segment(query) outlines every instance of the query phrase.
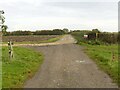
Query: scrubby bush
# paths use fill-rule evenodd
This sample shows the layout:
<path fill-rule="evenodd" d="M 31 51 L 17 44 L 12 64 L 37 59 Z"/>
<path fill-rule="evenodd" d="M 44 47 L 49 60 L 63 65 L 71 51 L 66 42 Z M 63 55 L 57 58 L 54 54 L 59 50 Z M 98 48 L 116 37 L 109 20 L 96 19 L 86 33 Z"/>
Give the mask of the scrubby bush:
<path fill-rule="evenodd" d="M 118 43 L 118 39 L 119 41 L 118 37 L 119 39 L 118 35 L 119 37 L 118 33 L 113 33 L 105 32 L 101 32 L 97 29 L 93 29 L 91 32 L 90 30 L 84 31 L 83 30 L 81 31 L 79 30 L 71 32 L 71 33 L 75 38 L 78 42 L 78 43 L 81 42 L 93 45 L 108 44 L 106 45 L 110 44 L 113 44 Z M 88 35 L 88 38 L 84 38 L 84 35 Z"/>
<path fill-rule="evenodd" d="M 99 34 L 98 40 L 99 38 L 99 40 L 109 44 L 114 44 L 118 42 L 118 33 L 103 33 Z"/>

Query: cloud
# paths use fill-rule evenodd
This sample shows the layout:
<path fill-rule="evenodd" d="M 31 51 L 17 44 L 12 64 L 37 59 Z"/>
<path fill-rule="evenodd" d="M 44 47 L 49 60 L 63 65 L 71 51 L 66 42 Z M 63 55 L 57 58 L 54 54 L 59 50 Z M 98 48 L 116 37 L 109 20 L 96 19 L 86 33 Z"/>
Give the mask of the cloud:
<path fill-rule="evenodd" d="M 115 0 L 112 2 L 113 0 L 110 0 L 111 2 L 103 2 L 96 2 L 99 0 L 91 0 L 91 2 L 89 2 L 86 0 L 83 3 L 83 0 L 81 0 L 81 2 L 77 0 L 69 0 L 71 1 L 65 0 L 64 1 L 58 0 L 50 0 L 52 1 L 44 0 L 3 0 L 4 1 L 0 2 L 0 7 L 5 11 L 6 23 L 11 31 L 14 30 L 26 29 L 30 30 L 43 29 L 64 28 L 65 27 L 71 29 L 90 29 L 97 28 L 102 30 L 103 31 L 117 31 L 117 24 L 118 26 L 117 20 L 118 15 L 117 0 Z"/>

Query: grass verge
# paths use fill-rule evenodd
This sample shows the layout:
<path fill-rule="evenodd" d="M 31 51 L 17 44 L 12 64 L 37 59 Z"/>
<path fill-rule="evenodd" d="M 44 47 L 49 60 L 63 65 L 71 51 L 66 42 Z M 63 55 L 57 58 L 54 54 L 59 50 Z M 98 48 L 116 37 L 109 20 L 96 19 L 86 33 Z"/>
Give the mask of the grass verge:
<path fill-rule="evenodd" d="M 34 75 L 37 70 L 42 63 L 43 61 L 43 55 L 40 53 L 33 51 L 33 50 L 21 47 L 14 47 L 14 58 L 11 60 L 10 61 L 8 55 L 8 51 L 7 47 L 3 47 L 2 50 L 2 75 L 3 73 L 2 78 L 2 87 L 5 88 L 17 88 L 22 87 L 23 83 L 24 85 L 25 80 L 26 80 Z"/>
<path fill-rule="evenodd" d="M 88 56 L 94 60 L 98 66 L 108 74 L 113 80 L 113 82 L 114 82 L 118 83 L 118 79 L 119 81 L 118 76 L 118 72 L 119 74 L 118 69 L 118 45 L 108 45 L 110 46 L 102 45 L 85 45 L 86 48 L 85 51 L 88 55 Z M 114 60 L 113 57 L 113 51 L 114 53 Z"/>
<path fill-rule="evenodd" d="M 108 45 L 110 44 L 106 45 L 101 43 L 101 45 L 92 44 L 88 44 L 88 40 L 87 42 L 84 38 L 83 40 L 81 33 L 77 33 L 79 34 L 73 34 L 73 37 L 77 40 L 77 44 L 81 45 L 85 47 L 85 53 L 87 53 L 87 54 L 91 59 L 95 61 L 98 66 L 99 67 L 110 76 L 113 80 L 113 82 L 116 82 L 120 87 L 120 81 L 119 77 L 120 73 L 118 67 L 119 69 L 118 63 L 119 65 L 118 54 L 119 56 L 118 48 L 118 44 L 116 44 Z M 114 61 L 113 59 L 114 56 Z M 93 42 L 95 42 L 94 40 Z"/>

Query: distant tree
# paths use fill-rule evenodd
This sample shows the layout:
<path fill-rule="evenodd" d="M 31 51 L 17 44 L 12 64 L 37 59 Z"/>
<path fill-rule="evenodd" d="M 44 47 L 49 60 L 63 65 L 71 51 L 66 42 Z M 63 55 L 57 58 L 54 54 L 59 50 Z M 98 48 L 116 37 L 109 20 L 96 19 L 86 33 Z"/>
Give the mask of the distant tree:
<path fill-rule="evenodd" d="M 12 35 L 32 35 L 32 32 L 30 31 L 25 31 L 17 30 L 19 31 L 14 31 L 10 33 L 7 33 L 8 36 L 9 34 Z"/>
<path fill-rule="evenodd" d="M 66 33 L 68 33 L 70 31 L 66 28 L 65 28 L 62 30 Z"/>
<path fill-rule="evenodd" d="M 61 35 L 66 33 L 62 30 L 60 29 L 54 29 L 53 31 L 54 35 Z"/>
<path fill-rule="evenodd" d="M 101 32 L 97 29 L 92 29 L 92 32 L 99 33 Z"/>

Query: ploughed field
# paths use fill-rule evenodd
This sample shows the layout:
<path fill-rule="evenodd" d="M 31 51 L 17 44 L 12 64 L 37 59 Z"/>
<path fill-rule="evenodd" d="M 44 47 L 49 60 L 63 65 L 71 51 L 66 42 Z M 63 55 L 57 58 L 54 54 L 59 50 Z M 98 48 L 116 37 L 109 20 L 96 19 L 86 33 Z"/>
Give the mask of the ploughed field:
<path fill-rule="evenodd" d="M 8 42 L 10 40 L 17 43 L 20 43 L 25 42 L 23 43 L 27 42 L 26 43 L 32 42 L 31 43 L 35 42 L 39 43 L 44 42 L 50 42 L 57 41 L 59 36 L 60 35 L 31 35 L 29 36 L 3 36 L 2 39 L 3 42 Z"/>

